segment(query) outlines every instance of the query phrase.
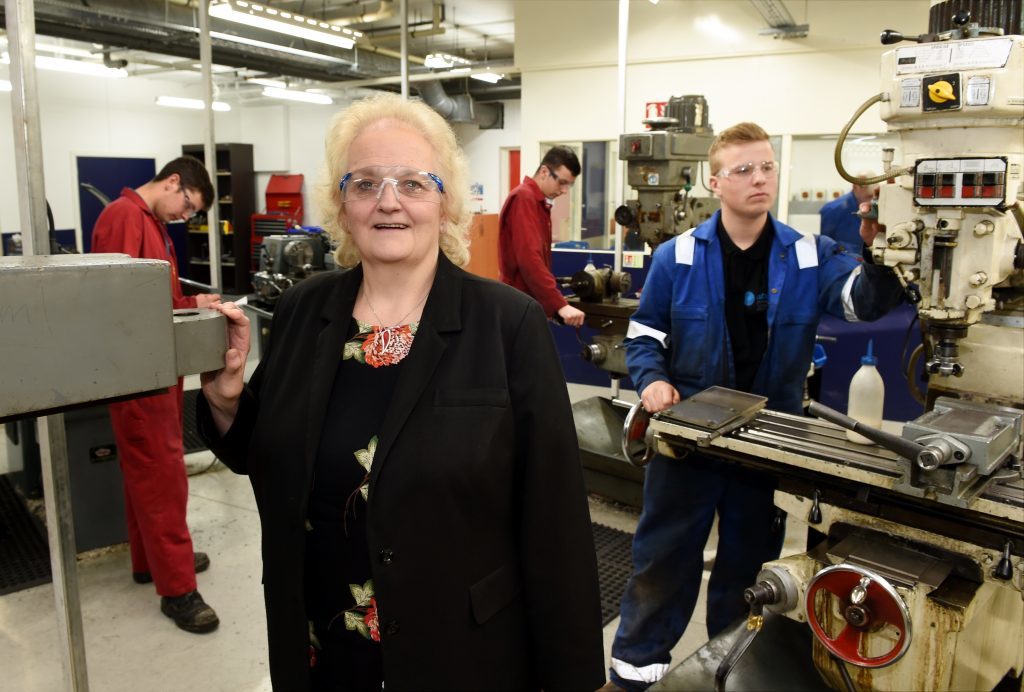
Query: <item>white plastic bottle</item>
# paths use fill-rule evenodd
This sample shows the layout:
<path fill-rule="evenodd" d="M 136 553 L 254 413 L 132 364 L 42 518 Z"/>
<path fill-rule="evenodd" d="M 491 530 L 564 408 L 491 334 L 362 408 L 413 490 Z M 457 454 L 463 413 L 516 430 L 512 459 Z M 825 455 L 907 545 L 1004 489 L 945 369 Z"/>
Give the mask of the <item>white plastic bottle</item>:
<path fill-rule="evenodd" d="M 861 359 L 861 366 L 852 378 L 849 389 L 848 406 L 848 416 L 866 425 L 876 428 L 881 428 L 884 400 L 884 382 L 876 367 L 877 359 L 873 354 L 873 341 L 869 340 L 867 352 Z M 870 439 L 851 431 L 846 431 L 847 438 L 854 443 L 863 444 L 874 444 Z"/>

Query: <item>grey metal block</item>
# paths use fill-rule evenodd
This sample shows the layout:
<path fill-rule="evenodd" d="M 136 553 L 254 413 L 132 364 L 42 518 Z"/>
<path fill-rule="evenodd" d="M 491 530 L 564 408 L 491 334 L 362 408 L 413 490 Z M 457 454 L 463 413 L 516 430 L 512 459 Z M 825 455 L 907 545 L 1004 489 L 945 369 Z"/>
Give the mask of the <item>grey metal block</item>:
<path fill-rule="evenodd" d="M 218 370 L 224 366 L 224 358 L 227 347 L 227 335 L 226 318 L 218 311 L 206 308 L 174 309 L 174 332 L 177 373 L 180 376 Z"/>
<path fill-rule="evenodd" d="M 177 381 L 171 301 L 170 266 L 164 261 L 132 259 L 124 255 L 66 255 L 0 258 L 0 418 L 35 412 L 62 410 L 75 405 L 165 388 Z"/>

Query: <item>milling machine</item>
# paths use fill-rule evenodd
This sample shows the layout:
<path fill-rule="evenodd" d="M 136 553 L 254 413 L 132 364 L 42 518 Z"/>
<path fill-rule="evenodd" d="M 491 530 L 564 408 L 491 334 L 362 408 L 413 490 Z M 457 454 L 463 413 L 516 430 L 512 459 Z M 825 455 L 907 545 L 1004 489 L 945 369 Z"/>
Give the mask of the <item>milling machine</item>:
<path fill-rule="evenodd" d="M 1007 676 L 1016 690 L 1024 679 L 1024 485 L 1022 478 L 1024 399 L 1024 186 L 1024 37 L 979 27 L 960 13 L 952 30 L 918 37 L 916 45 L 895 48 L 882 55 L 882 90 L 858 110 L 841 134 L 836 151 L 837 167 L 846 179 L 859 184 L 881 183 L 877 217 L 885 228 L 871 247 L 874 260 L 894 267 L 925 326 L 929 410 L 893 435 L 868 428 L 815 402 L 808 411 L 822 420 L 767 411 L 762 397 L 720 388 L 708 389 L 649 419 L 637 405 L 625 419 L 622 452 L 640 465 L 656 451 L 684 462 L 692 450 L 774 473 L 780 479 L 775 504 L 826 537 L 806 552 L 767 563 L 744 596 L 751 608 L 745 631 L 732 633 L 733 648 L 710 668 L 717 689 L 727 689 L 729 674 L 762 628 L 766 610 L 810 627 L 813 664 L 831 688 L 853 690 L 990 690 Z M 874 103 L 881 103 L 881 117 L 900 138 L 903 160 L 894 166 L 890 152 L 880 177 L 862 180 L 847 174 L 840 163 L 843 140 L 857 118 Z M 660 689 L 686 689 L 695 684 L 689 660 L 663 679 Z M 856 430 L 879 444 L 866 446 L 847 441 L 844 428 Z M 904 40 L 896 31 L 882 33 L 885 45 Z M 778 662 L 769 679 L 776 685 L 784 664 Z"/>
<path fill-rule="evenodd" d="M 653 247 L 699 224 L 710 217 L 719 206 L 715 197 L 690 195 L 695 186 L 702 183 L 701 170 L 715 136 L 708 122 L 709 115 L 706 101 L 702 95 L 672 96 L 667 103 L 664 116 L 643 120 L 651 131 L 620 135 L 619 158 L 627 162 L 627 183 L 637 191 L 637 199 L 629 200 L 615 211 L 615 220 L 630 231 L 635 231 L 643 241 Z"/>
<path fill-rule="evenodd" d="M 620 135 L 619 159 L 627 162 L 627 180 L 638 196 L 616 209 L 615 220 L 627 233 L 654 248 L 662 242 L 678 235 L 710 218 L 720 206 L 716 197 L 693 195 L 695 186 L 703 184 L 702 170 L 715 135 L 708 121 L 707 101 L 700 95 L 672 96 L 667 103 L 664 116 L 643 120 L 652 130 Z M 575 296 L 569 302 L 587 314 L 586 325 L 597 330 L 597 334 L 583 348 L 581 357 L 617 379 L 627 374 L 622 346 L 630 318 L 637 308 L 638 300 L 622 297 L 630 292 L 630 277 L 628 273 L 589 266 L 571 277 L 559 278 L 559 284 L 573 289 Z"/>
<path fill-rule="evenodd" d="M 642 121 L 652 130 L 620 135 L 619 159 L 627 162 L 627 180 L 638 196 L 615 210 L 615 221 L 626 229 L 626 238 L 635 238 L 653 249 L 664 241 L 682 233 L 710 218 L 720 206 L 717 197 L 694 195 L 694 187 L 703 185 L 705 161 L 714 136 L 708 121 L 709 113 L 704 96 L 690 95 L 669 98 L 664 116 Z M 614 382 L 628 374 L 623 346 L 629 323 L 638 306 L 638 299 L 627 297 L 633 287 L 630 273 L 590 264 L 581 271 L 557 281 L 575 292 L 568 302 L 587 314 L 585 325 L 596 331 L 581 347 L 582 358 L 610 375 Z M 572 406 L 587 489 L 631 506 L 640 506 L 640 488 L 644 474 L 620 456 L 618 434 L 627 405 L 604 397 L 591 397 Z M 640 255 L 647 264 L 650 255 Z"/>

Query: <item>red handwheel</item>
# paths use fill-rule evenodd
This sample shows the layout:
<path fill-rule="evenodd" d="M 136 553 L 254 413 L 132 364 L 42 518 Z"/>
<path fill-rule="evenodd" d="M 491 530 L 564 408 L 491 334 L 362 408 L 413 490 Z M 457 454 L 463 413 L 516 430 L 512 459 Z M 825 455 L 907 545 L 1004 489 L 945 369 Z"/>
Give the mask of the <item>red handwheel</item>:
<path fill-rule="evenodd" d="M 806 593 L 806 610 L 809 623 L 815 636 L 830 651 L 842 660 L 857 666 L 868 668 L 879 668 L 892 664 L 905 654 L 910 645 L 912 634 L 910 614 L 904 600 L 886 579 L 864 568 L 847 564 L 841 564 L 822 569 L 809 582 Z M 845 625 L 834 638 L 825 629 L 815 608 L 816 597 L 823 591 L 828 595 L 823 600 L 823 609 L 831 607 L 831 598 L 838 599 Z M 866 649 L 865 638 L 891 625 L 898 633 L 898 639 L 890 651 L 878 656 L 868 656 L 863 653 Z"/>

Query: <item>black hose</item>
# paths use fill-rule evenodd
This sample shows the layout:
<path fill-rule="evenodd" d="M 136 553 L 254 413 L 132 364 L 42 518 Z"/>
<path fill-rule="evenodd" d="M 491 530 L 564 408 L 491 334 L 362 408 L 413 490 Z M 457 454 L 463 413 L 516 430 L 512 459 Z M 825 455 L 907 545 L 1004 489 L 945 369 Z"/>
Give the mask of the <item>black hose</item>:
<path fill-rule="evenodd" d="M 829 651 L 829 655 L 837 666 L 843 680 L 845 688 L 847 692 L 855 692 L 855 686 L 844 662 L 837 656 L 833 653 Z"/>

